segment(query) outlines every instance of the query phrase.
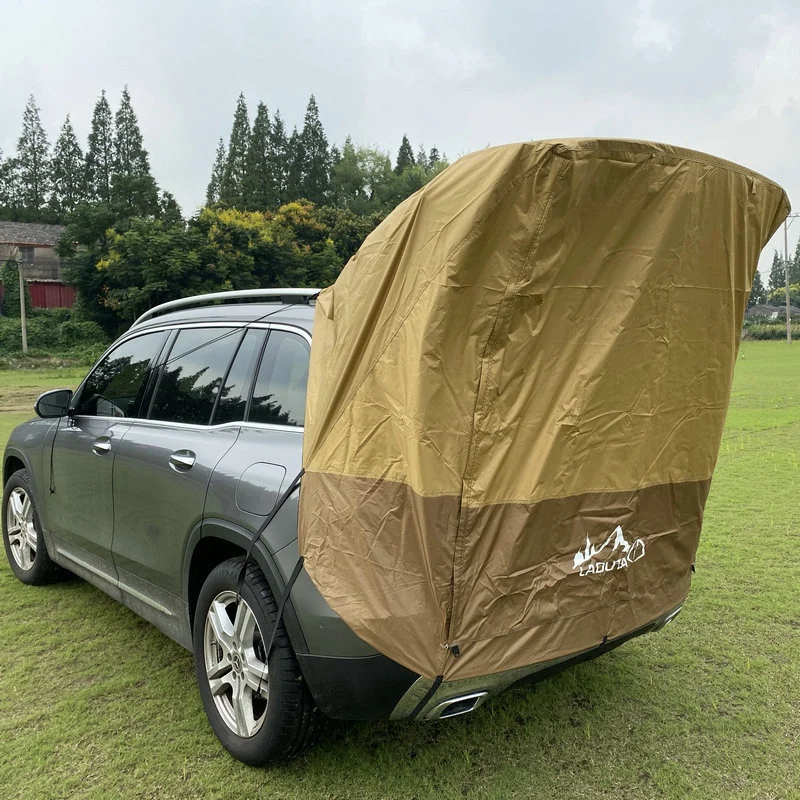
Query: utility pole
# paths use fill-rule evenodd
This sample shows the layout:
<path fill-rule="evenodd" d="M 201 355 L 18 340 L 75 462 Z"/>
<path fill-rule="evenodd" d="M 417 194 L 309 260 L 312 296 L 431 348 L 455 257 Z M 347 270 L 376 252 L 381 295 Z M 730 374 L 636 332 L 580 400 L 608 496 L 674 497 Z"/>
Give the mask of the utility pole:
<path fill-rule="evenodd" d="M 25 296 L 25 288 L 19 249 L 15 247 L 11 252 L 11 257 L 15 262 L 17 266 L 18 272 L 20 303 L 20 315 L 21 325 L 22 345 L 23 353 L 28 354 L 27 337 L 26 315 Z"/>
<path fill-rule="evenodd" d="M 790 345 L 792 341 L 791 319 L 790 310 L 790 273 L 788 247 L 788 228 L 795 219 L 800 217 L 800 213 L 789 214 L 784 221 L 784 255 L 786 303 L 785 311 L 786 315 L 786 331 L 787 341 Z"/>

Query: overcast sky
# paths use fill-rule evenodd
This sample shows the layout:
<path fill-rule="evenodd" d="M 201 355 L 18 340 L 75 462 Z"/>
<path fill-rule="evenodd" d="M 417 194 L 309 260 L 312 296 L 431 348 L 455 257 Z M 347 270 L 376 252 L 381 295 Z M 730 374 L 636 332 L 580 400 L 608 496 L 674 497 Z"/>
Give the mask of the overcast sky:
<path fill-rule="evenodd" d="M 129 87 L 157 182 L 174 193 L 187 215 L 202 203 L 218 137 L 228 136 L 237 94 L 244 91 L 252 114 L 259 99 L 299 128 L 309 95 L 314 92 L 330 142 L 341 143 L 349 133 L 357 144 L 377 146 L 395 153 L 404 132 L 415 147 L 435 145 L 452 160 L 475 149 L 516 140 L 596 135 L 652 139 L 706 151 L 744 164 L 779 182 L 800 208 L 800 3 L 744 0 L 670 0 L 585 0 L 553 2 L 406 0 L 399 2 L 300 1 L 142 0 L 111 2 L 32 0 L 3 5 L 4 35 L 0 54 L 0 146 L 6 154 L 14 151 L 28 94 L 35 94 L 51 144 L 68 112 L 84 146 L 92 109 L 101 89 L 106 89 L 114 111 L 124 84 Z M 781 232 L 762 259 L 762 271 L 776 246 L 783 249 Z M 790 251 L 800 235 L 800 219 L 790 229 Z"/>

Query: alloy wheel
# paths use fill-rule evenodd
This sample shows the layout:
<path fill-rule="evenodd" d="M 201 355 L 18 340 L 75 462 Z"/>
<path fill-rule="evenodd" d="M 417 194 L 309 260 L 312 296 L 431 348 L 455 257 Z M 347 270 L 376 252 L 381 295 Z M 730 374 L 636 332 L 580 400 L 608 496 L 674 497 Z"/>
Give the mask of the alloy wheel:
<path fill-rule="evenodd" d="M 17 487 L 11 493 L 8 501 L 6 517 L 8 541 L 12 556 L 19 567 L 26 571 L 32 569 L 36 555 L 38 544 L 38 536 L 34 522 L 33 505 L 27 492 L 22 487 Z"/>
<path fill-rule="evenodd" d="M 264 724 L 269 697 L 268 670 L 262 633 L 251 607 L 237 593 L 225 590 L 216 596 L 208 609 L 204 629 L 204 660 L 207 679 L 216 708 L 228 728 L 240 737 L 247 738 L 254 736 Z"/>

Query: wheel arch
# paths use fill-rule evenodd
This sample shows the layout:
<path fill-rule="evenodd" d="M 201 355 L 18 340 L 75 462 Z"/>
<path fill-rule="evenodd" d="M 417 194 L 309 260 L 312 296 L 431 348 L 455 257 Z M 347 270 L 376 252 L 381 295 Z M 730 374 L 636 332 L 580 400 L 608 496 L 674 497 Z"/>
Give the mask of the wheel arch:
<path fill-rule="evenodd" d="M 13 473 L 22 470 L 27 470 L 32 477 L 32 471 L 29 465 L 24 458 L 22 454 L 15 450 L 7 450 L 4 456 L 3 467 L 3 487 Z"/>
<path fill-rule="evenodd" d="M 221 520 L 206 520 L 193 531 L 187 544 L 183 575 L 183 588 L 188 610 L 190 630 L 193 626 L 198 597 L 203 584 L 210 573 L 218 564 L 229 559 L 246 554 L 252 542 L 252 532 Z M 285 582 L 271 554 L 260 539 L 253 548 L 251 556 L 263 573 L 276 600 L 279 601 L 285 586 Z M 290 599 L 284 609 L 283 620 L 295 653 L 306 653 L 308 649 L 303 633 Z"/>

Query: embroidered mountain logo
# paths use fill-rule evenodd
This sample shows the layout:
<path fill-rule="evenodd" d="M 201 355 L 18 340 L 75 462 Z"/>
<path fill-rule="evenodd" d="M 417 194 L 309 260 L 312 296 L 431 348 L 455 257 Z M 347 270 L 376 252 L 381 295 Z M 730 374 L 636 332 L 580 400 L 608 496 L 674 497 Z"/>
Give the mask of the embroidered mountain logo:
<path fill-rule="evenodd" d="M 578 569 L 581 576 L 593 574 L 600 574 L 618 569 L 624 569 L 645 556 L 645 546 L 642 539 L 637 539 L 631 544 L 625 539 L 622 528 L 618 525 L 600 546 L 592 545 L 587 535 L 585 548 L 575 554 L 573 562 L 573 570 Z M 609 547 L 604 560 L 596 560 Z M 612 558 L 617 553 L 616 559 Z"/>

